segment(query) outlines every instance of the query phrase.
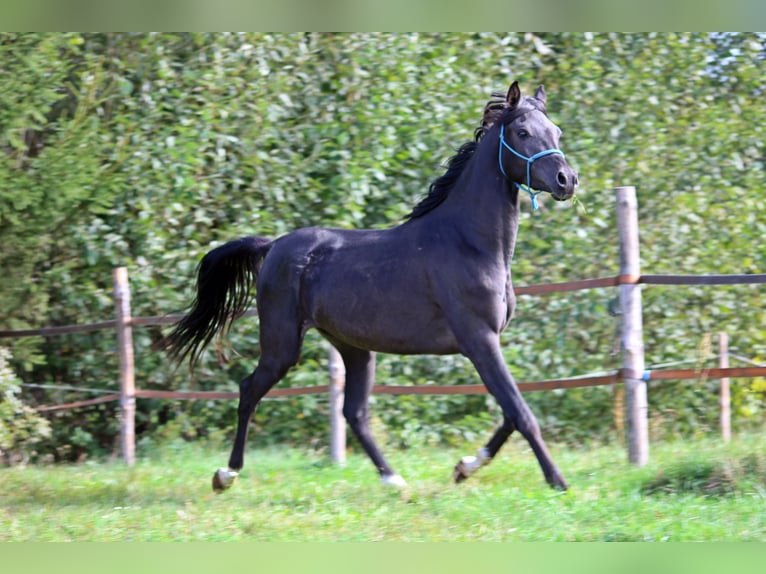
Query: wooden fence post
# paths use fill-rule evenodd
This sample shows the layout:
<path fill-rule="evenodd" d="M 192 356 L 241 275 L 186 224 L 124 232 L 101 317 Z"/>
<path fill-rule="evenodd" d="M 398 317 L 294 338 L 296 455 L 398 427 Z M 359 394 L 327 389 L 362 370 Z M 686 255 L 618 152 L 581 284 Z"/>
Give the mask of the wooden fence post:
<path fill-rule="evenodd" d="M 647 386 L 643 376 L 645 371 L 642 318 L 641 290 L 639 284 L 620 284 L 619 289 L 622 317 L 622 347 L 626 421 L 629 461 L 639 466 L 646 465 L 649 455 Z M 620 275 L 640 278 L 639 236 L 637 202 L 635 188 L 631 186 L 616 188 L 617 220 L 620 250 Z"/>
<path fill-rule="evenodd" d="M 729 442 L 731 438 L 730 391 L 730 380 L 727 376 L 720 379 L 720 425 L 723 442 Z M 719 332 L 719 368 L 729 368 L 728 343 L 728 337 L 726 332 Z"/>
<path fill-rule="evenodd" d="M 330 455 L 333 462 L 341 466 L 346 464 L 346 426 L 342 411 L 344 402 L 345 366 L 342 357 L 334 346 L 330 346 L 329 355 L 329 406 L 330 428 Z"/>
<path fill-rule="evenodd" d="M 113 269 L 113 278 L 118 352 L 119 356 L 120 382 L 120 430 L 121 452 L 124 462 L 129 466 L 133 466 L 135 462 L 135 412 L 136 402 L 135 395 L 134 354 L 132 336 L 130 296 L 127 268 L 122 267 Z"/>

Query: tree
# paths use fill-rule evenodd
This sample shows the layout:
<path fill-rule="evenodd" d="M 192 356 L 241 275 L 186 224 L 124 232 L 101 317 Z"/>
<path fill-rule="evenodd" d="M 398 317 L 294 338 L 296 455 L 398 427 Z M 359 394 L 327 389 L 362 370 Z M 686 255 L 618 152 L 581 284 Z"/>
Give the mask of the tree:
<path fill-rule="evenodd" d="M 23 328 L 43 322 L 49 317 L 51 286 L 44 276 L 54 267 L 71 267 L 70 252 L 63 256 L 59 243 L 68 237 L 74 223 L 85 220 L 86 214 L 101 213 L 113 198 L 103 183 L 109 169 L 109 160 L 99 145 L 100 106 L 103 100 L 100 64 L 89 59 L 81 50 L 82 38 L 78 35 L 1 34 L 0 39 L 0 80 L 4 88 L 0 92 L 0 234 L 0 269 L 5 286 L 0 293 L 0 315 L 4 328 Z M 30 367 L 34 357 L 29 345 L 18 344 L 17 355 Z"/>

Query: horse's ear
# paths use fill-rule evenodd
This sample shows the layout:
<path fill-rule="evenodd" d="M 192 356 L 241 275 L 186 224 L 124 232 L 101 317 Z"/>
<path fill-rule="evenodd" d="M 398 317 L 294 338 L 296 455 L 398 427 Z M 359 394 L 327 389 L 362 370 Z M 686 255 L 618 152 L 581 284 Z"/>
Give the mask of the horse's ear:
<path fill-rule="evenodd" d="M 546 102 L 546 96 L 545 92 L 544 87 L 542 84 L 537 88 L 537 90 L 535 94 L 535 98 L 542 102 L 544 105 Z"/>
<path fill-rule="evenodd" d="M 511 108 L 515 108 L 518 104 L 521 98 L 521 93 L 520 89 L 518 85 L 518 81 L 514 81 L 510 86 L 507 93 L 506 98 L 507 105 Z"/>

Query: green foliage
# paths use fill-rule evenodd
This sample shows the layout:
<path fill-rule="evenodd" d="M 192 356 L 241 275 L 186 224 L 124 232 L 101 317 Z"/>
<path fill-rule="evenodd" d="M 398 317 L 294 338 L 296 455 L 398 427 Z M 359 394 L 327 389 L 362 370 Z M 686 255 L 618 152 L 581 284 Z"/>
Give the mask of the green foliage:
<path fill-rule="evenodd" d="M 6 348 L 0 347 L 0 461 L 9 464 L 27 461 L 34 453 L 33 448 L 44 438 L 51 435 L 49 422 L 38 415 L 36 411 L 21 401 L 19 396 L 21 390 L 19 381 L 9 365 L 10 354 Z"/>
<path fill-rule="evenodd" d="M 644 272 L 723 273 L 764 272 L 766 253 L 759 248 L 766 224 L 759 198 L 764 179 L 764 36 L 755 34 L 108 34 L 0 34 L 0 270 L 6 279 L 0 292 L 0 327 L 11 328 L 100 321 L 112 316 L 111 269 L 122 264 L 129 268 L 134 316 L 180 312 L 189 303 L 195 265 L 204 252 L 227 239 L 250 234 L 276 236 L 301 226 L 382 227 L 402 220 L 459 145 L 471 138 L 488 96 L 517 78 L 528 93 L 544 82 L 553 119 L 566 131 L 561 145 L 580 173 L 579 209 L 547 201 L 533 214 L 525 201 L 513 269 L 515 283 L 525 284 L 614 275 L 618 259 L 611 187 L 636 185 L 640 209 L 642 263 Z M 507 362 L 520 382 L 611 370 L 619 366 L 616 320 L 609 312 L 614 290 L 520 298 L 517 315 L 503 338 Z M 757 286 L 716 288 L 647 288 L 644 292 L 647 363 L 697 359 L 699 343 L 720 330 L 729 331 L 732 350 L 747 357 L 766 356 L 766 317 Z M 373 412 L 381 435 L 392 444 L 407 446 L 464 440 L 487 432 L 499 413 L 484 397 L 376 397 Z M 110 333 L 9 341 L 23 381 L 116 389 L 117 358 Z M 251 371 L 258 354 L 257 320 L 238 321 L 230 339 L 235 356 L 223 369 L 211 352 L 192 377 L 150 348 L 162 336 L 159 328 L 135 329 L 137 386 L 146 389 L 237 390 L 237 381 Z M 547 436 L 572 443 L 615 440 L 614 390 L 602 388 L 527 394 Z M 649 399 L 655 437 L 703 434 L 717 427 L 715 385 L 704 382 L 651 384 Z M 197 438 L 230 431 L 236 409 L 232 403 L 139 401 L 137 429 L 142 441 L 164 436 Z M 116 428 L 114 404 L 51 414 L 53 436 L 45 448 L 58 458 L 75 459 L 112 450 Z M 327 407 L 317 396 L 264 402 L 253 423 L 261 440 L 324 443 Z M 472 367 L 462 359 L 378 357 L 378 380 L 397 384 L 476 383 Z M 327 347 L 319 336 L 308 336 L 302 361 L 282 385 L 324 384 Z M 765 393 L 746 380 L 733 381 L 735 427 L 760 424 Z M 35 402 L 66 402 L 72 394 L 60 390 L 35 392 Z"/>
<path fill-rule="evenodd" d="M 9 328 L 25 328 L 55 317 L 57 276 L 85 271 L 74 259 L 78 253 L 71 250 L 77 240 L 76 226 L 103 212 L 114 200 L 109 188 L 110 157 L 100 133 L 104 123 L 102 109 L 109 87 L 100 61 L 83 50 L 81 37 L 76 34 L 51 35 L 3 34 L 0 38 L 0 57 L 3 63 L 0 73 L 0 199 L 0 271 L 5 280 L 0 296 L 3 324 Z M 14 354 L 27 370 L 42 359 L 29 344 L 14 345 Z"/>

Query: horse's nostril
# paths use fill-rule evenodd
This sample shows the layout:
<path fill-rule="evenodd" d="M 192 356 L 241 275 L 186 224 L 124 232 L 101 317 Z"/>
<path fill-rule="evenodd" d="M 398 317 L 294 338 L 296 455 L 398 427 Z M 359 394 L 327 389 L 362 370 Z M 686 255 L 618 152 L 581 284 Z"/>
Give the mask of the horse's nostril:
<path fill-rule="evenodd" d="M 557 181 L 561 187 L 566 187 L 568 182 L 568 179 L 566 175 L 563 171 L 559 171 L 557 177 Z"/>

